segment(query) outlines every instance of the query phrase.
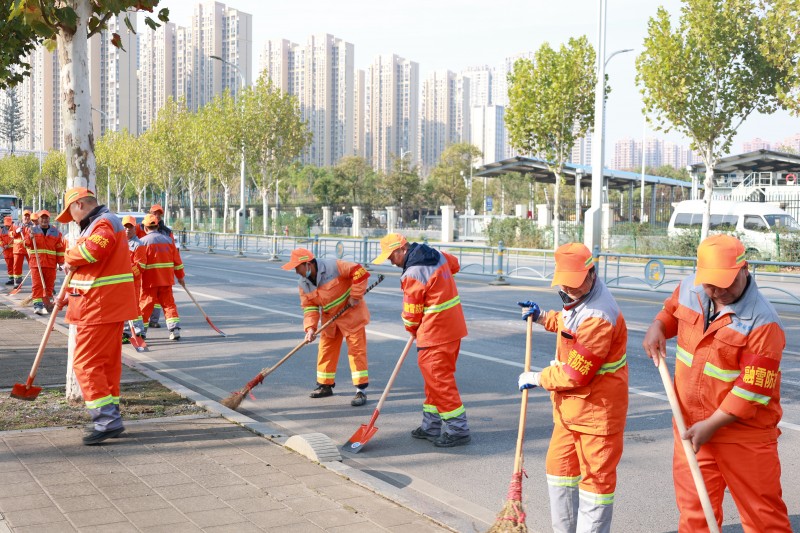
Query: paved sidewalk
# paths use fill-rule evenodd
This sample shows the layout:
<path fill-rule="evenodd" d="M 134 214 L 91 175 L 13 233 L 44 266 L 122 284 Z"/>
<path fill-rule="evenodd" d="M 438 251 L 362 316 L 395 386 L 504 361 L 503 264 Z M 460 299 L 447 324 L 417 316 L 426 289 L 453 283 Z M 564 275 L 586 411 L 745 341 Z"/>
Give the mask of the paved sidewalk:
<path fill-rule="evenodd" d="M 0 532 L 127 531 L 203 531 L 368 532 L 388 531 L 407 532 L 450 531 L 438 524 L 375 493 L 285 447 L 212 413 L 205 415 L 126 422 L 127 431 L 121 437 L 91 448 L 81 444 L 82 428 L 52 428 L 18 431 L 0 431 Z M 5 402 L 10 385 L 26 378 L 47 321 L 15 305 L 30 318 L 17 320 L 0 320 L 0 390 Z M 52 333 L 44 364 L 36 380 L 38 385 L 63 384 L 66 359 L 66 340 L 59 327 Z M 0 295 L 0 308 L 14 305 L 15 299 Z M 138 373 L 126 368 L 122 379 L 142 379 Z"/>

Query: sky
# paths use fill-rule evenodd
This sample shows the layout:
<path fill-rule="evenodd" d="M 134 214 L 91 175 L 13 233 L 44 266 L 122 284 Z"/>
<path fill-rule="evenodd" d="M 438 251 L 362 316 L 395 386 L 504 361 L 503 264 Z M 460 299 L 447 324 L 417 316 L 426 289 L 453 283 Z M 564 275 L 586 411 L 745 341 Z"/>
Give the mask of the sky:
<path fill-rule="evenodd" d="M 259 56 L 267 40 L 281 38 L 303 44 L 311 34 L 329 33 L 354 45 L 356 69 L 367 69 L 376 55 L 393 53 L 419 64 L 421 82 L 430 71 L 446 69 L 457 72 L 471 66 L 498 66 L 505 57 L 538 49 L 545 41 L 556 47 L 573 37 L 585 35 L 597 50 L 599 10 L 599 0 L 561 0 L 556 2 L 540 0 L 408 0 L 398 3 L 383 0 L 229 0 L 223 4 L 253 15 L 253 73 L 257 72 Z M 607 57 L 617 50 L 632 48 L 633 52 L 618 54 L 608 62 L 606 69 L 612 91 L 606 103 L 606 161 L 608 165 L 616 140 L 629 137 L 641 140 L 645 129 L 641 95 L 635 81 L 635 58 L 641 52 L 648 19 L 663 5 L 677 21 L 681 5 L 680 0 L 607 0 Z M 800 132 L 800 118 L 781 112 L 770 116 L 752 115 L 740 126 L 731 149 L 732 153 L 740 153 L 742 142 L 758 137 L 775 143 Z M 170 8 L 170 22 L 189 27 L 196 0 L 161 0 L 159 7 Z M 647 135 L 688 145 L 689 141 L 676 133 L 654 132 L 654 126 L 647 125 Z"/>

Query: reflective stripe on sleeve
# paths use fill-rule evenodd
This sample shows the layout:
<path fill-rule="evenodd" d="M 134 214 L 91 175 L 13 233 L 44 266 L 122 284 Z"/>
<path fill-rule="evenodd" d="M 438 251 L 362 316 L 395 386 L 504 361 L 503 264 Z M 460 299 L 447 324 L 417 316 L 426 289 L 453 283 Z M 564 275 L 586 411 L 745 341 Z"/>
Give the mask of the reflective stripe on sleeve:
<path fill-rule="evenodd" d="M 451 308 L 459 304 L 460 304 L 460 296 L 457 296 L 441 304 L 425 307 L 423 312 L 426 314 L 438 313 Z"/>

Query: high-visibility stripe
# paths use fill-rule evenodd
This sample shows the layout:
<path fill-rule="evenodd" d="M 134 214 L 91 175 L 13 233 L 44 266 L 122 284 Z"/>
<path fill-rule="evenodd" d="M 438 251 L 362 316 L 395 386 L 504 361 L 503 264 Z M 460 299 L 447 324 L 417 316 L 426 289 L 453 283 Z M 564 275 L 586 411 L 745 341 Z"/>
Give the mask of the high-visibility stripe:
<path fill-rule="evenodd" d="M 330 310 L 330 309 L 339 305 L 343 302 L 349 298 L 350 292 L 349 287 L 341 296 L 331 302 L 327 304 L 323 305 L 323 310 L 326 311 Z"/>
<path fill-rule="evenodd" d="M 587 502 L 593 505 L 612 505 L 614 502 L 614 493 L 606 494 L 598 494 L 592 493 L 582 489 L 579 489 L 579 498 L 583 501 Z"/>
<path fill-rule="evenodd" d="M 107 405 L 114 404 L 114 398 L 111 394 L 102 398 L 91 401 L 86 401 L 85 404 L 86 408 L 91 409 L 97 409 Z M 118 403 L 118 397 L 117 400 Z"/>
<path fill-rule="evenodd" d="M 85 290 L 102 286 L 124 283 L 128 282 L 133 283 L 133 273 L 126 273 L 111 276 L 107 276 L 94 279 L 84 280 L 76 280 L 73 278 L 70 282 L 70 287 Z"/>
<path fill-rule="evenodd" d="M 162 263 L 144 264 L 142 265 L 144 269 L 157 269 L 161 268 L 170 269 L 174 268 L 174 264 L 173 262 L 169 262 L 167 263 Z"/>
<path fill-rule="evenodd" d="M 311 307 L 304 307 L 303 309 L 303 313 L 304 315 L 317 312 L 319 311 L 319 308 L 317 306 L 313 306 Z"/>
<path fill-rule="evenodd" d="M 402 319 L 404 326 L 412 327 L 413 326 L 418 326 L 420 322 L 416 322 L 410 321 L 404 318 L 402 318 Z"/>
<path fill-rule="evenodd" d="M 770 397 L 765 395 L 759 394 L 749 391 L 735 385 L 731 391 L 735 395 L 747 401 L 753 401 L 761 404 L 767 406 L 770 401 Z"/>
<path fill-rule="evenodd" d="M 434 414 L 438 414 L 438 410 L 434 405 L 428 404 L 423 404 L 423 412 L 431 413 Z"/>
<path fill-rule="evenodd" d="M 627 354 L 623 354 L 622 358 L 619 360 L 614 362 L 603 364 L 598 371 L 597 374 L 613 373 L 622 368 L 626 365 L 627 361 Z"/>
<path fill-rule="evenodd" d="M 176 324 L 180 323 L 180 319 L 179 317 L 176 317 L 172 318 L 167 318 L 166 321 L 167 324 Z"/>
<path fill-rule="evenodd" d="M 28 254 L 34 254 L 38 252 L 38 254 L 53 255 L 57 255 L 56 251 L 47 249 L 39 248 L 33 249 L 35 248 L 27 248 L 26 246 L 26 250 L 30 253 Z"/>
<path fill-rule="evenodd" d="M 692 365 L 693 359 L 693 354 L 687 351 L 680 346 L 677 346 L 676 356 L 677 360 L 682 362 L 689 367 L 693 366 Z"/>
<path fill-rule="evenodd" d="M 335 379 L 335 373 L 331 373 L 319 372 L 318 370 L 317 375 L 317 379 Z"/>
<path fill-rule="evenodd" d="M 367 369 L 362 371 L 356 371 L 351 373 L 351 377 L 353 380 L 361 378 L 368 378 L 368 373 Z"/>
<path fill-rule="evenodd" d="M 440 412 L 440 417 L 444 420 L 451 419 L 463 415 L 465 412 L 465 408 L 462 403 L 462 405 L 455 409 L 451 411 L 447 412 Z"/>
<path fill-rule="evenodd" d="M 431 306 L 424 308 L 424 314 L 438 313 L 451 308 L 459 304 L 460 304 L 460 296 L 457 296 L 441 304 Z"/>
<path fill-rule="evenodd" d="M 86 260 L 90 263 L 94 263 L 98 261 L 86 250 L 86 247 L 84 243 L 80 243 L 82 244 L 78 245 L 78 250 L 85 260 Z"/>
<path fill-rule="evenodd" d="M 120 397 L 118 396 L 112 396 L 112 403 L 116 405 L 119 405 L 120 401 Z"/>
<path fill-rule="evenodd" d="M 703 373 L 706 375 L 725 382 L 733 382 L 738 378 L 741 373 L 740 369 L 728 370 L 720 368 L 706 361 Z"/>
<path fill-rule="evenodd" d="M 567 487 L 573 487 L 578 486 L 581 476 L 559 476 L 548 474 L 546 476 L 548 485 L 554 486 Z"/>
<path fill-rule="evenodd" d="M 175 270 L 182 270 L 184 269 L 184 265 L 182 264 L 175 266 Z"/>

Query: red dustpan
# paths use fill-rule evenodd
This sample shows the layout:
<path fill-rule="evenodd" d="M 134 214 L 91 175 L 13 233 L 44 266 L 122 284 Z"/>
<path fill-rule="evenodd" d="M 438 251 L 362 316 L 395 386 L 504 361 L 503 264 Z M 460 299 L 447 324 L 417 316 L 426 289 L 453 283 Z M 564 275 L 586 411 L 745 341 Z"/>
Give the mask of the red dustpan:
<path fill-rule="evenodd" d="M 363 447 L 379 429 L 375 425 L 381 409 L 390 391 L 402 365 L 414 341 L 414 337 L 410 337 L 407 342 L 404 349 L 399 358 L 374 412 L 368 424 L 362 424 L 361 426 L 346 443 L 343 449 L 350 452 L 355 453 L 360 452 Z"/>

